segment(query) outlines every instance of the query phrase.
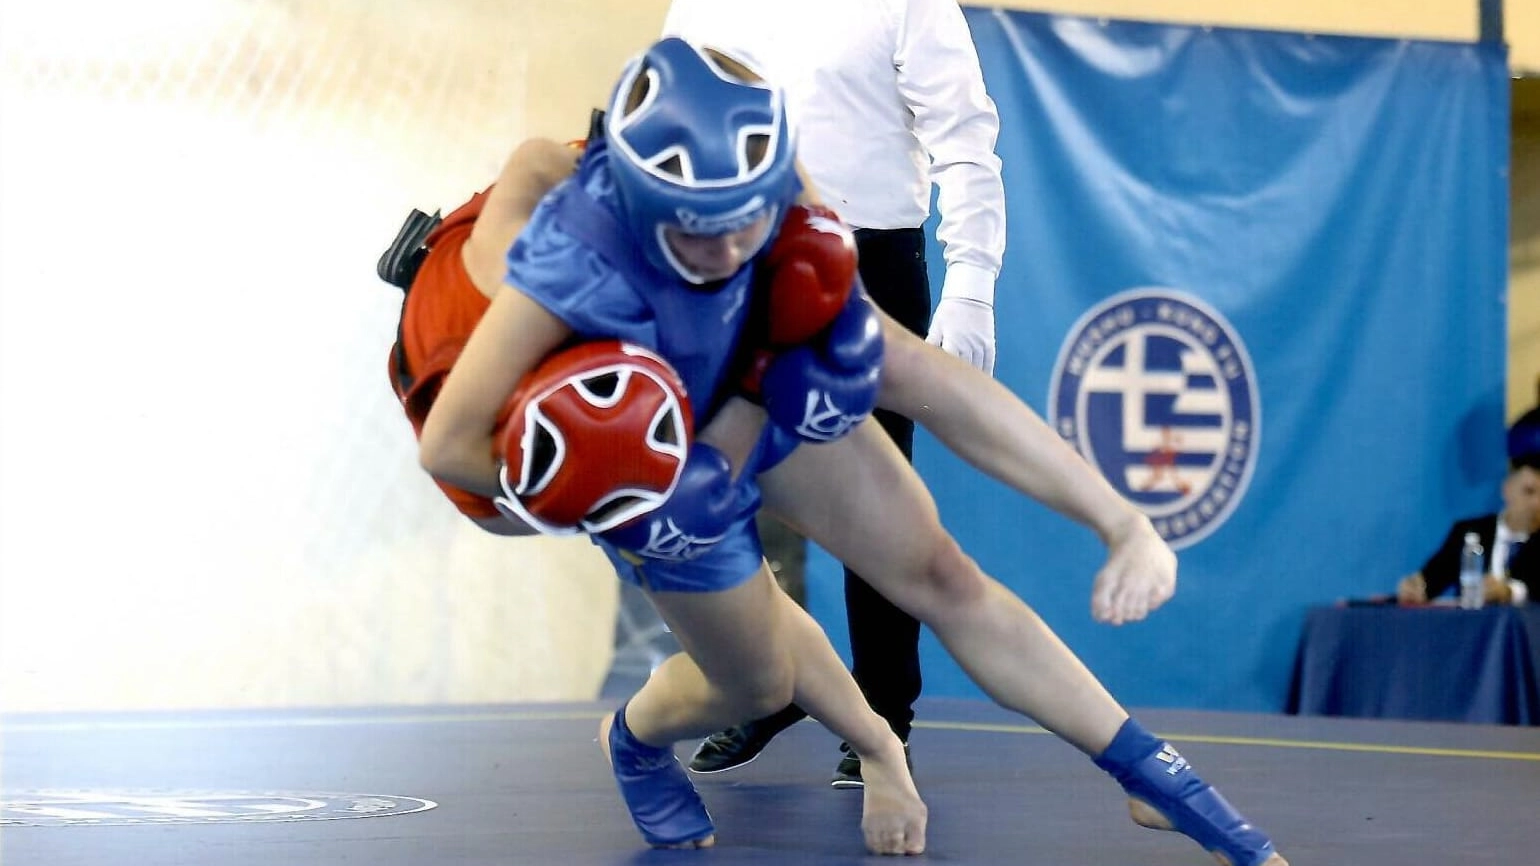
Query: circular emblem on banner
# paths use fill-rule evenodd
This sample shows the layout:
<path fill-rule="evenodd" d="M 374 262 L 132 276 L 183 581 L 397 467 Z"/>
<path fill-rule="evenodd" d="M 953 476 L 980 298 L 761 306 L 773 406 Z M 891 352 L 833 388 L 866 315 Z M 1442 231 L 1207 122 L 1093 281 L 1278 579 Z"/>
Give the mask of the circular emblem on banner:
<path fill-rule="evenodd" d="M 0 793 L 0 826 L 102 826 L 312 821 L 391 816 L 427 811 L 438 806 L 431 800 L 393 795 L 281 792 L 127 790 L 40 790 Z"/>
<path fill-rule="evenodd" d="M 1174 549 L 1193 545 L 1220 527 L 1242 499 L 1254 468 L 1261 434 L 1257 382 L 1249 356 L 1234 327 L 1213 309 L 1187 293 L 1167 288 L 1138 288 L 1110 297 L 1086 312 L 1068 333 L 1054 367 L 1048 405 L 1050 424 L 1125 496 L 1144 512 Z"/>

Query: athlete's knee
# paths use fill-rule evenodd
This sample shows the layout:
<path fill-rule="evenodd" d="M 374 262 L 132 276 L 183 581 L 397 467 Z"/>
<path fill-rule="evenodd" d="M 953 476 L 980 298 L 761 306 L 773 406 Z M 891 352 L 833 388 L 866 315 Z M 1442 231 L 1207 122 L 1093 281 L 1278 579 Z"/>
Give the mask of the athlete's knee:
<path fill-rule="evenodd" d="M 735 705 L 745 720 L 762 718 L 783 709 L 794 701 L 795 672 L 789 658 L 783 661 L 763 666 L 756 670 L 744 672 L 743 676 L 735 677 L 729 689 Z"/>
<path fill-rule="evenodd" d="M 788 665 L 773 681 L 763 688 L 756 690 L 751 701 L 750 718 L 762 718 L 782 710 L 794 701 L 794 678 Z"/>
<path fill-rule="evenodd" d="M 984 598 L 986 594 L 987 578 L 974 559 L 965 552 L 952 536 L 943 531 L 938 533 L 926 556 L 918 560 L 922 565 L 918 579 L 924 590 L 922 594 L 932 618 L 942 617 L 948 611 L 968 606 Z"/>

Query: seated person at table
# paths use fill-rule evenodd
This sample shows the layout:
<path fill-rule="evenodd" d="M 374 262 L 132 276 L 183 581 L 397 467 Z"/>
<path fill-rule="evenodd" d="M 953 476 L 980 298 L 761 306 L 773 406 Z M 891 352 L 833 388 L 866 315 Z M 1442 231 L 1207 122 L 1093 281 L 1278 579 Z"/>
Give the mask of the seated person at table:
<path fill-rule="evenodd" d="M 1507 435 L 1507 450 L 1510 463 L 1531 458 L 1540 458 L 1540 404 L 1523 414 L 1510 425 Z"/>
<path fill-rule="evenodd" d="M 1461 552 L 1465 533 L 1475 532 L 1479 537 L 1486 556 L 1484 595 L 1487 604 L 1525 604 L 1533 590 L 1540 590 L 1540 552 L 1529 541 L 1540 528 L 1540 453 L 1523 455 L 1513 461 L 1501 489 L 1503 507 L 1501 511 L 1455 522 L 1439 547 L 1418 572 L 1402 578 L 1397 587 L 1397 600 L 1403 604 L 1425 603 L 1458 586 Z"/>

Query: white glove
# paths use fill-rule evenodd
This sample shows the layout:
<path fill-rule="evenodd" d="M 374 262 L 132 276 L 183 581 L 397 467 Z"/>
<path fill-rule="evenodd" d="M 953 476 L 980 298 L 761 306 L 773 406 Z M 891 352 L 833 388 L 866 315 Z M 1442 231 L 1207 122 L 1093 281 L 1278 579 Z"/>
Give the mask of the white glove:
<path fill-rule="evenodd" d="M 993 375 L 996 352 L 994 310 L 990 303 L 966 298 L 943 296 L 933 315 L 927 341 L 989 375 Z"/>
<path fill-rule="evenodd" d="M 948 263 L 941 299 L 933 314 L 927 341 L 989 375 L 993 375 L 996 354 L 994 313 L 993 304 L 996 276 L 995 271 L 967 262 L 960 261 Z"/>

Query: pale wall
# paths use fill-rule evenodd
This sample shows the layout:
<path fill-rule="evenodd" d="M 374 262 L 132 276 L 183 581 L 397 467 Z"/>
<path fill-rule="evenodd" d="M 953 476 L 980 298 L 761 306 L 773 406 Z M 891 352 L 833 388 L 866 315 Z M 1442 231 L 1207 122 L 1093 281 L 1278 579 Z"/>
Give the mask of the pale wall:
<path fill-rule="evenodd" d="M 373 265 L 411 207 L 449 208 L 489 182 L 514 143 L 533 132 L 578 138 L 620 64 L 657 30 L 663 0 L 587 3 L 558 0 L 142 0 L 0 1 L 0 544 L 0 710 L 36 710 L 437 703 L 592 699 L 610 665 L 617 584 L 602 557 L 585 540 L 505 540 L 483 535 L 451 510 L 417 466 L 411 434 L 386 384 L 385 362 L 401 294 L 375 279 Z"/>

